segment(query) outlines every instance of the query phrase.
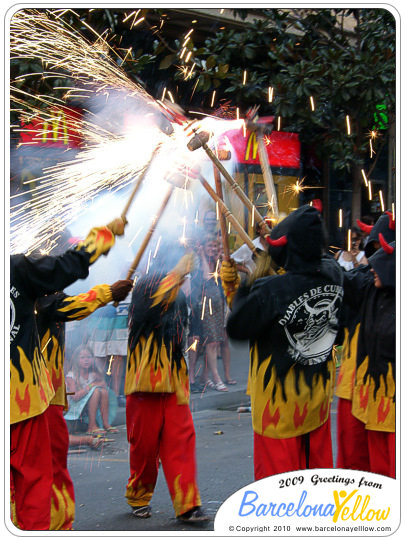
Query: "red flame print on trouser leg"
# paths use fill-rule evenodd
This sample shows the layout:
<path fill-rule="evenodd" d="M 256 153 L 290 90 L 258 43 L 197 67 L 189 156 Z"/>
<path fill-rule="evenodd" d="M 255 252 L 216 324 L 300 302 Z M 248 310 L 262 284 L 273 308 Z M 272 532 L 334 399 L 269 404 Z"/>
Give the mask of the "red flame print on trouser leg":
<path fill-rule="evenodd" d="M 52 457 L 48 421 L 45 414 L 41 414 L 32 418 L 11 425 L 10 436 L 10 473 L 14 494 L 16 525 L 22 530 L 49 530 L 50 524 L 50 504 L 53 475 L 52 474 Z"/>
<path fill-rule="evenodd" d="M 66 422 L 63 416 L 63 406 L 57 405 L 50 405 L 46 412 L 49 424 L 52 428 L 51 444 L 53 468 L 53 478 L 51 508 L 51 530 L 72 530 L 75 514 L 75 506 L 74 489 L 72 480 L 68 470 L 67 460 L 69 445 L 69 435 Z"/>
<path fill-rule="evenodd" d="M 387 432 L 367 430 L 368 441 L 370 460 L 370 466 L 371 472 L 395 478 L 395 433 L 391 432 Z"/>
<path fill-rule="evenodd" d="M 176 394 L 138 392 L 127 397 L 127 431 L 130 444 L 130 477 L 127 485 L 126 496 L 129 504 L 134 507 L 149 504 L 155 487 L 158 471 L 158 463 L 160 458 L 176 516 L 184 513 L 201 503 L 196 481 L 195 432 L 191 414 L 188 405 L 178 405 Z"/>
<path fill-rule="evenodd" d="M 352 415 L 352 401 L 347 399 L 339 398 L 337 406 L 337 444 L 338 448 L 337 457 L 337 467 L 340 468 L 366 471 L 370 472 L 369 457 L 367 439 L 367 433 L 365 429 L 365 424 Z"/>
<path fill-rule="evenodd" d="M 279 439 L 267 437 L 254 433 L 254 466 L 255 480 L 282 473 L 306 468 L 306 463 L 304 435 L 289 438 Z M 330 417 L 324 424 L 311 432 L 310 433 L 310 451 L 309 468 L 333 468 L 333 463 L 332 444 L 330 426 Z"/>

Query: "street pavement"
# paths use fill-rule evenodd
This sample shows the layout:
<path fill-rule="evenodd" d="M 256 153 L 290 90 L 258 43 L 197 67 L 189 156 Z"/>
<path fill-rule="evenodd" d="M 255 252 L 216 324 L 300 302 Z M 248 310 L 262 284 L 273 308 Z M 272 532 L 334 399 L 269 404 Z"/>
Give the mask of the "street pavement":
<path fill-rule="evenodd" d="M 75 531 L 139 531 L 149 531 L 165 532 L 182 531 L 199 535 L 212 534 L 216 512 L 222 503 L 235 492 L 253 481 L 253 440 L 249 399 L 245 392 L 248 366 L 247 345 L 239 346 L 231 344 L 232 376 L 239 382 L 229 388 L 229 392 L 206 391 L 200 394 L 192 394 L 191 408 L 195 425 L 197 444 L 198 482 L 204 508 L 211 519 L 208 523 L 198 525 L 184 524 L 176 520 L 163 473 L 160 469 L 155 492 L 151 503 L 153 514 L 150 519 L 134 519 L 125 498 L 125 488 L 129 475 L 129 471 L 124 409 L 119 409 L 115 423 L 119 430 L 118 434 L 109 435 L 110 441 L 97 450 L 82 448 L 80 453 L 72 449 L 69 454 L 68 462 L 75 488 L 76 500 L 76 516 L 74 527 Z M 335 434 L 336 407 L 333 403 L 332 410 L 332 430 Z M 334 436 L 333 445 L 336 450 L 336 441 Z M 240 412 L 241 408 L 247 412 Z"/>

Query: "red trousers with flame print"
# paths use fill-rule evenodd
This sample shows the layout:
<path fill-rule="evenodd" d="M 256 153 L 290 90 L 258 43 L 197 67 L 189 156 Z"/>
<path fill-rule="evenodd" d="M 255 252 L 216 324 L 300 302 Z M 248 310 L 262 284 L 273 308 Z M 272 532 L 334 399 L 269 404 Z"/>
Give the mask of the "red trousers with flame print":
<path fill-rule="evenodd" d="M 309 451 L 309 459 L 308 468 L 333 468 L 333 463 L 332 444 L 330 426 L 330 416 L 327 421 L 322 425 L 308 434 L 290 438 L 278 439 L 267 437 L 254 433 L 254 468 L 255 480 L 282 473 L 297 470 L 302 470 L 307 468 L 306 444 Z"/>
<path fill-rule="evenodd" d="M 396 478 L 395 456 L 396 446 L 395 436 L 395 432 L 386 432 L 371 430 L 366 430 L 367 431 L 370 465 L 370 471 L 377 474 L 388 476 L 392 478 Z"/>
<path fill-rule="evenodd" d="M 349 469 L 370 472 L 370 468 L 367 432 L 365 428 L 365 424 L 352 415 L 352 401 L 347 399 L 339 398 L 337 406 L 337 444 L 338 448 L 337 459 L 337 468 Z"/>
<path fill-rule="evenodd" d="M 172 501 L 176 517 L 202 504 L 197 484 L 197 474 L 195 444 L 195 431 L 191 413 L 188 404 L 178 405 L 176 395 L 172 393 L 151 393 L 139 392 L 127 396 L 126 408 L 127 430 L 127 435 L 130 446 L 130 477 L 127 484 L 126 493 L 128 504 L 133 507 L 148 505 L 152 497 L 157 479 L 160 459 Z"/>
<path fill-rule="evenodd" d="M 48 418 L 48 422 L 51 432 L 51 442 L 53 473 L 53 478 L 51 502 L 51 530 L 71 530 L 73 525 L 75 510 L 75 503 L 73 483 L 70 476 L 67 466 L 67 461 L 69 445 L 69 435 L 66 423 L 63 414 L 63 406 L 59 405 L 50 405 L 46 411 Z"/>
<path fill-rule="evenodd" d="M 337 468 L 342 468 L 375 473 L 395 478 L 395 433 L 378 431 L 366 429 L 365 424 L 352 415 L 352 401 L 340 398 L 338 402 L 337 429 L 338 454 L 337 459 Z"/>
<path fill-rule="evenodd" d="M 10 471 L 12 514 L 12 520 L 17 527 L 23 530 L 50 530 L 51 493 L 53 479 L 52 456 L 47 414 L 43 413 L 29 419 L 11 425 L 10 438 Z"/>

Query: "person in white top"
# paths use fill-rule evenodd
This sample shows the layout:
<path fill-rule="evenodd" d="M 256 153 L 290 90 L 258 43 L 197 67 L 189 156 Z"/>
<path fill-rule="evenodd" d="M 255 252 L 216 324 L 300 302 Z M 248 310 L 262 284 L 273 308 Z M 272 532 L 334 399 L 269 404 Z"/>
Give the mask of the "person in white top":
<path fill-rule="evenodd" d="M 359 230 L 358 232 L 355 228 L 352 233 L 351 240 L 351 251 L 344 250 L 340 250 L 335 254 L 335 258 L 340 266 L 344 268 L 347 272 L 357 267 L 361 264 L 367 265 L 368 263 L 365 253 L 361 248 L 362 237 Z"/>
<path fill-rule="evenodd" d="M 247 274 L 252 274 L 256 267 L 256 264 L 252 256 L 253 255 L 251 249 L 246 245 L 248 244 L 244 244 L 236 250 L 232 255 L 232 258 L 235 262 L 237 266 L 238 271 Z M 268 244 L 265 239 L 266 230 L 265 223 L 263 222 L 260 224 L 256 224 L 256 232 L 258 235 L 253 241 L 253 243 L 257 249 L 263 251 L 267 253 Z M 265 218 L 265 221 L 269 226 L 271 221 Z"/>

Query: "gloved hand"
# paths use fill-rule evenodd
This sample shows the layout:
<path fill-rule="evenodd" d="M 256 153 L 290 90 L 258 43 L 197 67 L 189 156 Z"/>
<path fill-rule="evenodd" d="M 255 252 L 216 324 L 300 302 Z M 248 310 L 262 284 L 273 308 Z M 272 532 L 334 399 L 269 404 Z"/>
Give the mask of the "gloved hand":
<path fill-rule="evenodd" d="M 125 218 L 120 217 L 115 219 L 107 225 L 107 226 L 114 235 L 119 236 L 123 236 L 125 227 L 128 222 L 127 222 L 126 218 Z"/>
<path fill-rule="evenodd" d="M 183 256 L 179 261 L 172 271 L 179 275 L 181 279 L 183 278 L 195 268 L 195 256 L 193 252 L 190 252 Z"/>
<path fill-rule="evenodd" d="M 224 260 L 222 263 L 220 270 L 220 278 L 223 283 L 239 283 L 240 279 L 235 262 L 232 258 L 228 261 Z"/>
<path fill-rule="evenodd" d="M 236 292 L 240 282 L 240 277 L 236 267 L 236 263 L 232 258 L 228 261 L 223 261 L 220 270 L 220 276 L 226 299 L 228 306 L 231 306 L 233 298 Z"/>
<path fill-rule="evenodd" d="M 110 287 L 113 301 L 118 302 L 123 301 L 127 296 L 132 288 L 133 284 L 133 280 L 119 280 L 112 284 Z"/>

